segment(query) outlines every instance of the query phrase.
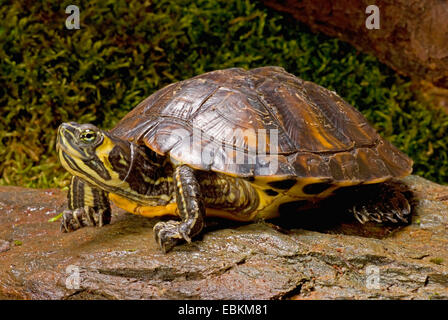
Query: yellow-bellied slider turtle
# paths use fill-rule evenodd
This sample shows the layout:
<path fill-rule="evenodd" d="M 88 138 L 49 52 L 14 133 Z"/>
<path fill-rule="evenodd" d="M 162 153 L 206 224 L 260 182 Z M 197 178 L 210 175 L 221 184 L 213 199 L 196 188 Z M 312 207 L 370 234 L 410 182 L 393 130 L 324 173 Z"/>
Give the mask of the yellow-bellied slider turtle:
<path fill-rule="evenodd" d="M 242 221 L 273 218 L 288 204 L 325 198 L 341 188 L 379 184 L 394 178 L 409 175 L 412 170 L 412 161 L 387 141 L 381 138 L 360 113 L 334 93 L 316 84 L 299 79 L 279 67 L 264 67 L 246 71 L 238 68 L 210 72 L 167 86 L 148 97 L 119 122 L 111 131 L 105 132 L 90 124 L 63 123 L 58 130 L 58 152 L 61 163 L 73 175 L 68 196 L 68 210 L 64 211 L 62 226 L 63 231 L 71 231 L 87 225 L 101 226 L 110 222 L 109 199 L 122 208 L 130 212 L 150 217 L 172 214 L 180 217 L 180 221 L 171 220 L 157 223 L 154 228 L 156 240 L 165 252 L 183 240 L 189 241 L 203 230 L 205 215 L 216 216 Z M 357 203 L 354 198 L 353 212 L 360 221 L 405 221 L 410 212 L 410 206 L 406 198 L 397 191 L 368 203 Z"/>

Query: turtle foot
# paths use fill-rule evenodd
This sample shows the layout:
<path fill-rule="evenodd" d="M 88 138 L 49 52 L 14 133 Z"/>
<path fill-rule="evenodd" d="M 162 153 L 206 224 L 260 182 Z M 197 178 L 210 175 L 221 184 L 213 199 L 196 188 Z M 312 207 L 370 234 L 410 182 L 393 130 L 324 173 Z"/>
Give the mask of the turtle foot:
<path fill-rule="evenodd" d="M 379 223 L 392 223 L 396 224 L 403 223 L 409 223 L 409 219 L 411 215 L 411 206 L 400 184 L 391 181 L 382 184 L 367 186 L 356 195 L 358 201 L 353 206 L 351 210 L 357 220 L 363 224 L 368 221 L 373 221 Z"/>
<path fill-rule="evenodd" d="M 66 232 L 71 232 L 86 226 L 95 226 L 102 227 L 102 226 L 110 223 L 110 213 L 106 210 L 102 210 L 96 211 L 92 208 L 88 207 L 87 210 L 84 208 L 78 208 L 74 210 L 64 210 L 62 218 L 61 231 Z"/>
<path fill-rule="evenodd" d="M 166 253 L 173 249 L 175 246 L 183 241 L 191 242 L 191 239 L 188 235 L 186 231 L 188 229 L 186 224 L 182 222 L 178 221 L 168 221 L 166 222 L 160 222 L 155 225 L 154 228 L 155 239 L 158 244 L 163 252 Z"/>

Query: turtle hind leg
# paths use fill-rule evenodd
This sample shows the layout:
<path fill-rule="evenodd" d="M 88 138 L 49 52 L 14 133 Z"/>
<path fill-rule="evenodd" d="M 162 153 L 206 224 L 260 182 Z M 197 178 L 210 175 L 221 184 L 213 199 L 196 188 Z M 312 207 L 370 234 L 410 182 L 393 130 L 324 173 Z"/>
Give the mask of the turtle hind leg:
<path fill-rule="evenodd" d="M 356 200 L 347 210 L 352 213 L 357 220 L 363 224 L 369 221 L 380 223 L 393 224 L 405 224 L 409 223 L 411 214 L 411 207 L 407 187 L 398 181 L 392 180 L 384 183 L 359 186 L 350 190 L 350 198 Z"/>

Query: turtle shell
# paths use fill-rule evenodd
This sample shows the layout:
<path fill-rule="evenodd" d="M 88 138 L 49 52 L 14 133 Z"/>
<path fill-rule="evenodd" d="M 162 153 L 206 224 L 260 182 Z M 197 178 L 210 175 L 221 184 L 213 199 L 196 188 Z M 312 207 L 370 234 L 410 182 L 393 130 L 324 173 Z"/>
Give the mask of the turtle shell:
<path fill-rule="evenodd" d="M 173 162 L 186 164 L 201 170 L 210 170 L 238 177 L 274 177 L 284 179 L 289 177 L 330 181 L 344 185 L 381 182 L 390 178 L 406 176 L 412 172 L 412 160 L 383 138 L 370 126 L 362 114 L 335 93 L 316 84 L 298 78 L 279 67 L 263 67 L 250 70 L 234 68 L 210 72 L 169 85 L 149 96 L 121 120 L 111 132 L 119 137 L 148 147 L 161 155 L 169 156 Z"/>

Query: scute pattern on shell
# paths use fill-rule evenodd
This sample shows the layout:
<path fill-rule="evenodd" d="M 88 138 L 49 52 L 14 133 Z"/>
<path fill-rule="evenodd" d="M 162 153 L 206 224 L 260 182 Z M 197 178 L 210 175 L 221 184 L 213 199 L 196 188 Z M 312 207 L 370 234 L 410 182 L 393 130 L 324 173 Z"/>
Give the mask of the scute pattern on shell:
<path fill-rule="evenodd" d="M 234 68 L 209 72 L 165 87 L 147 98 L 118 123 L 111 132 L 119 137 L 145 145 L 160 154 L 169 156 L 174 160 L 204 170 L 211 170 L 241 177 L 264 176 L 283 176 L 318 179 L 351 184 L 384 180 L 391 177 L 403 177 L 412 172 L 412 160 L 387 141 L 380 137 L 361 114 L 336 94 L 316 84 L 298 78 L 279 67 L 263 67 L 250 70 Z M 269 138 L 270 129 L 278 130 L 278 150 L 272 150 L 268 139 L 266 156 L 256 155 L 257 142 L 249 139 L 228 136 L 228 132 L 265 129 Z M 278 164 L 275 172 L 266 170 L 272 156 L 277 156 Z M 202 133 L 200 141 L 193 141 L 193 130 L 198 130 Z M 245 164 L 236 164 L 236 156 L 245 156 Z"/>

